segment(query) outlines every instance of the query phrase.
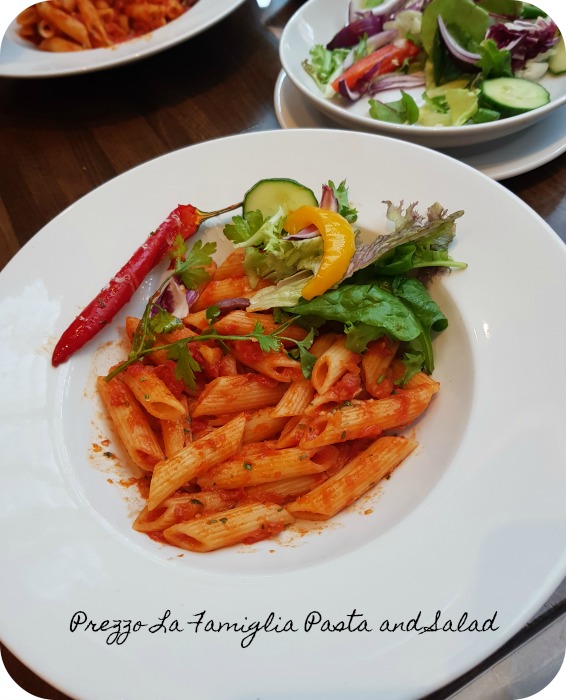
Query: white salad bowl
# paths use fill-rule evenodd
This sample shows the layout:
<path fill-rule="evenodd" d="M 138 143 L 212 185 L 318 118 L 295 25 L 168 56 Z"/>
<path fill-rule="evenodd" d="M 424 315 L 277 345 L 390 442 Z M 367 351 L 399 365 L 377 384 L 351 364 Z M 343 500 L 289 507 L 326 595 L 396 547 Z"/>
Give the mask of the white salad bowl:
<path fill-rule="evenodd" d="M 539 81 L 549 91 L 551 99 L 549 103 L 530 112 L 488 123 L 459 126 L 430 126 L 396 124 L 373 119 L 369 115 L 368 98 L 362 97 L 359 101 L 351 103 L 339 96 L 329 99 L 324 96 L 302 65 L 309 56 L 310 49 L 317 44 L 326 45 L 339 30 L 347 23 L 349 0 L 309 0 L 290 19 L 283 32 L 280 44 L 280 58 L 283 69 L 291 81 L 309 103 L 341 126 L 351 129 L 368 130 L 432 147 L 445 148 L 471 145 L 492 141 L 527 128 L 539 121 L 566 102 L 566 75 L 547 75 Z M 399 99 L 400 90 L 381 91 L 379 99 L 385 102 Z M 418 102 L 422 102 L 421 97 L 424 87 L 405 90 Z"/>

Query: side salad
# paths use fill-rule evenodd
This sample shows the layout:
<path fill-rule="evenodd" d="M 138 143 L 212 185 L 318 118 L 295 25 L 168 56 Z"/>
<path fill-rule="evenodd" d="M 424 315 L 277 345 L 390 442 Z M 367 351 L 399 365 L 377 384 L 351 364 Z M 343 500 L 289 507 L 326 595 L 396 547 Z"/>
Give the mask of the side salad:
<path fill-rule="evenodd" d="M 553 20 L 532 4 L 515 0 L 353 0 L 349 3 L 346 23 L 327 43 L 314 45 L 302 65 L 326 98 L 354 103 L 362 98 L 367 99 L 369 116 L 377 120 L 400 124 L 415 124 L 423 126 L 458 126 L 496 121 L 536 109 L 550 102 L 550 93 L 539 81 L 544 77 L 566 72 L 566 52 L 563 38 Z M 393 101 L 382 99 L 385 91 L 399 90 L 399 98 Z"/>
<path fill-rule="evenodd" d="M 252 291 L 246 298 L 225 299 L 205 310 L 208 327 L 197 336 L 176 341 L 164 348 L 177 363 L 177 377 L 192 387 L 199 369 L 187 347 L 191 340 L 233 341 L 232 337 L 218 335 L 213 325 L 222 314 L 237 308 L 250 312 L 272 310 L 278 325 L 272 333 L 264 333 L 261 326 L 236 340 L 254 340 L 264 350 L 281 350 L 283 339 L 295 345 L 289 352 L 300 364 L 305 377 L 309 378 L 315 359 L 308 351 L 320 329 L 337 328 L 347 336 L 346 347 L 353 352 L 362 353 L 372 341 L 385 337 L 399 344 L 405 372 L 399 383 L 404 384 L 420 370 L 430 374 L 434 368 L 432 336 L 446 328 L 449 322 L 427 291 L 426 284 L 435 273 L 448 268 L 465 268 L 466 264 L 452 259 L 447 250 L 455 235 L 456 221 L 464 212 L 448 213 L 438 202 L 429 206 L 425 215 L 417 212 L 417 202 L 406 206 L 384 201 L 390 230 L 376 236 L 366 244 L 357 225 L 357 211 L 351 204 L 346 182 L 323 184 L 320 198 L 308 187 L 291 178 L 263 179 L 245 193 L 241 211 L 223 229 L 224 235 L 239 249 L 245 249 L 244 266 Z M 109 379 L 153 351 L 156 338 L 182 327 L 182 318 L 188 315 L 215 251 L 215 243 L 197 243 L 189 251 L 180 236 L 170 253 L 172 262 L 168 274 L 150 300 L 136 332 L 129 358 L 111 372 Z M 309 334 L 299 342 L 287 338 L 285 332 L 291 323 L 303 326 Z"/>

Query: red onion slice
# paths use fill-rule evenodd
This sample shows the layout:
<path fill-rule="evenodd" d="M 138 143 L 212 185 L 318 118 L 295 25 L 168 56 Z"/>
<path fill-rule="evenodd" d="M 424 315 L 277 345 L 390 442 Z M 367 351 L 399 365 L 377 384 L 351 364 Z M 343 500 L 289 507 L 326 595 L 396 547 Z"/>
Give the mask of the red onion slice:
<path fill-rule="evenodd" d="M 449 52 L 456 61 L 466 65 L 467 68 L 475 67 L 476 71 L 480 69 L 475 65 L 481 57 L 480 54 L 471 52 L 465 49 L 458 44 L 449 32 L 444 21 L 440 15 L 437 16 L 438 26 L 443 41 Z"/>
<path fill-rule="evenodd" d="M 336 34 L 326 46 L 327 50 L 333 50 L 339 48 L 347 48 L 356 45 L 364 35 L 370 37 L 382 31 L 383 27 L 383 18 L 372 14 L 357 19 L 349 23 Z"/>
<path fill-rule="evenodd" d="M 368 90 L 368 95 L 373 96 L 380 92 L 393 89 L 401 89 L 405 90 L 420 87 L 425 85 L 425 77 L 424 72 L 416 72 L 412 74 L 391 74 L 380 76 L 371 83 Z"/>

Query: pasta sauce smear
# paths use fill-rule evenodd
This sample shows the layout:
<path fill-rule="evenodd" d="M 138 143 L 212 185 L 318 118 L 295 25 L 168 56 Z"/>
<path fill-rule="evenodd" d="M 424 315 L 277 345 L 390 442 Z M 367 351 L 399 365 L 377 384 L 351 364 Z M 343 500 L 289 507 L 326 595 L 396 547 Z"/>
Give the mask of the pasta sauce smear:
<path fill-rule="evenodd" d="M 98 392 L 118 435 L 135 465 L 144 473 L 139 490 L 146 502 L 132 527 L 155 540 L 197 553 L 273 538 L 298 520 L 324 521 L 334 517 L 390 475 L 416 448 L 416 439 L 399 434 L 424 413 L 441 387 L 431 375 L 430 339 L 424 329 L 444 329 L 446 320 L 419 281 L 403 275 L 364 287 L 366 277 L 346 278 L 308 302 L 298 293 L 294 302 L 270 305 L 259 301 L 281 289 L 269 274 L 254 286 L 247 253 L 238 246 L 221 265 L 211 261 L 215 245 L 198 243 L 171 263 L 173 271 L 149 301 L 142 318 L 127 317 L 126 330 L 132 349 L 127 360 L 97 379 Z M 444 241 L 453 230 L 455 215 L 434 217 L 415 228 L 415 217 L 410 207 L 410 240 L 426 239 L 428 246 L 440 228 Z M 190 303 L 174 313 L 163 308 L 165 285 L 191 286 Z M 338 323 L 339 312 L 351 299 L 356 303 L 348 322 Z M 409 292 L 413 310 L 395 306 Z M 362 314 L 366 304 L 372 315 L 384 313 L 370 326 L 371 318 Z M 386 317 L 394 306 L 397 313 L 390 328 Z M 461 265 L 446 257 L 451 267 Z M 276 235 L 286 237 L 282 227 Z"/>
<path fill-rule="evenodd" d="M 198 0 L 152 0 L 148 2 L 141 0 L 49 0 L 31 6 L 18 15 L 17 19 L 19 36 L 32 43 L 40 50 L 55 52 L 69 52 L 108 47 L 148 34 L 180 16 L 195 4 Z"/>

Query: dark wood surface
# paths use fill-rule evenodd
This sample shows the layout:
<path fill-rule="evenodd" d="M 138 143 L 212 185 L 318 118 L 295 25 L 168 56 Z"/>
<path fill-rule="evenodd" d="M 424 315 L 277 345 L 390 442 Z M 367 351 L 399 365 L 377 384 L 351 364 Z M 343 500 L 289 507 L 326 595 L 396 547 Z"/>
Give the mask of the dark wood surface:
<path fill-rule="evenodd" d="M 279 128 L 273 108 L 273 90 L 280 68 L 278 49 L 281 28 L 302 3 L 298 0 L 273 0 L 263 9 L 256 0 L 248 0 L 222 22 L 186 42 L 160 54 L 123 67 L 77 76 L 40 80 L 0 78 L 0 270 L 49 221 L 88 192 L 129 169 L 168 152 L 199 142 L 238 133 Z M 553 161 L 529 173 L 504 181 L 504 185 L 533 207 L 566 242 L 566 153 Z M 5 664 L 14 679 L 30 693 L 51 700 L 66 700 L 66 696 L 42 681 L 0 645 Z M 541 614 L 539 624 L 566 611 L 562 593 Z"/>

